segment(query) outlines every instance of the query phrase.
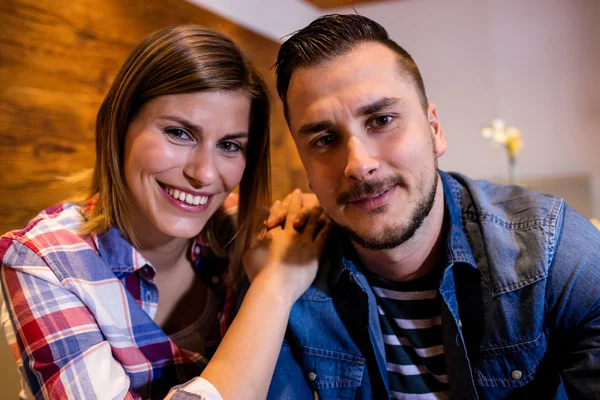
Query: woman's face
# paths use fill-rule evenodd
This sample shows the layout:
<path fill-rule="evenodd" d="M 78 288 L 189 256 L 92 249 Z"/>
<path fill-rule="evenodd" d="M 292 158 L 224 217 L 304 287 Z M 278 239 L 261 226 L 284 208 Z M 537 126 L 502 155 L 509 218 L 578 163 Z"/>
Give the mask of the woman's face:
<path fill-rule="evenodd" d="M 143 241 L 149 235 L 159 235 L 174 238 L 191 238 L 199 234 L 209 219 L 241 180 L 246 164 L 245 150 L 248 142 L 251 101 L 245 93 L 235 92 L 203 91 L 194 93 L 162 96 L 145 103 L 129 125 L 125 139 L 124 170 L 125 181 L 132 197 L 135 234 Z"/>

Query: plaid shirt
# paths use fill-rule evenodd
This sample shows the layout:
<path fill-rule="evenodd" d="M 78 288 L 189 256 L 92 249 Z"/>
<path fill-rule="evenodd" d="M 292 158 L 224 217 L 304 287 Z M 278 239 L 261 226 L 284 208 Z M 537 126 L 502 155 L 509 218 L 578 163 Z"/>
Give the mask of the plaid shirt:
<path fill-rule="evenodd" d="M 210 383 L 198 377 L 208 361 L 203 356 L 177 347 L 153 320 L 157 310 L 158 290 L 154 280 L 155 269 L 114 227 L 102 235 L 81 236 L 75 233 L 85 218 L 83 208 L 70 202 L 43 211 L 23 229 L 7 233 L 0 238 L 1 279 L 4 298 L 2 325 L 22 376 L 35 397 L 68 399 L 154 398 L 220 399 L 220 395 Z M 223 284 L 227 267 L 206 265 L 198 238 L 192 247 L 194 264 L 198 274 L 223 300 L 225 305 L 220 318 L 222 335 L 230 321 L 234 303 L 233 293 Z"/>

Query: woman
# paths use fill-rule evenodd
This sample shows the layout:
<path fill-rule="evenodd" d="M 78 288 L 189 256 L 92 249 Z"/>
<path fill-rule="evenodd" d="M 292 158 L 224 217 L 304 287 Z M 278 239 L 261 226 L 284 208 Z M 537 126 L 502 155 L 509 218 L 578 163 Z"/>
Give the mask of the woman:
<path fill-rule="evenodd" d="M 271 231 L 268 236 L 277 240 L 263 241 L 246 255 L 254 278 L 237 316 L 215 355 L 215 350 L 231 320 L 235 288 L 241 276 L 241 259 L 253 240 L 259 221 L 258 213 L 269 199 L 269 102 L 264 82 L 227 37 L 194 25 L 157 31 L 140 44 L 122 67 L 100 109 L 96 126 L 96 163 L 87 200 L 82 203 L 64 203 L 40 213 L 24 229 L 8 233 L 0 239 L 1 276 L 6 308 L 2 323 L 25 383 L 36 398 L 163 398 L 188 398 L 190 393 L 206 398 L 265 398 L 292 304 L 312 282 L 328 225 L 317 235 L 320 211 L 314 209 L 302 233 L 289 224 Z M 228 216 L 228 197 L 239 184 L 239 203 L 235 230 Z M 301 194 L 296 192 L 288 198 L 288 220 L 303 215 Z"/>

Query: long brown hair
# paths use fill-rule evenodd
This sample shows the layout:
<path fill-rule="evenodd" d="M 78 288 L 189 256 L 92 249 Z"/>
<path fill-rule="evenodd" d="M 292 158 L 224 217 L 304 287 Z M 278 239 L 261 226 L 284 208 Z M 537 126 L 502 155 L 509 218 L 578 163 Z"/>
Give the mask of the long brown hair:
<path fill-rule="evenodd" d="M 222 213 L 218 212 L 212 216 L 205 227 L 211 250 L 218 258 L 225 258 L 230 254 L 232 270 L 229 274 L 235 282 L 242 274 L 241 259 L 258 227 L 260 215 L 252 210 L 262 210 L 270 201 L 269 100 L 266 86 L 262 78 L 232 41 L 223 35 L 199 26 L 179 26 L 161 30 L 152 34 L 136 47 L 120 70 L 99 110 L 96 123 L 96 162 L 87 198 L 98 195 L 98 204 L 91 211 L 81 230 L 85 233 L 104 233 L 115 224 L 135 247 L 138 242 L 129 217 L 132 205 L 129 191 L 125 183 L 123 172 L 125 134 L 128 126 L 142 105 L 154 98 L 161 96 L 210 90 L 231 91 L 241 91 L 247 94 L 251 101 L 251 117 L 248 144 L 246 150 L 246 167 L 239 186 L 239 201 L 237 227 L 233 232 L 223 232 Z"/>

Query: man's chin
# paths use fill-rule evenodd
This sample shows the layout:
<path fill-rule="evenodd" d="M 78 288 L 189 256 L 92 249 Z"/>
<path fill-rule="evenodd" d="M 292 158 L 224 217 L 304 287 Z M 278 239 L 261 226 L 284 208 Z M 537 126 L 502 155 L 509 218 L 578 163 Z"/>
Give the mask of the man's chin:
<path fill-rule="evenodd" d="M 368 250 L 378 251 L 379 250 L 387 250 L 394 249 L 404 243 L 398 240 L 398 236 L 384 237 L 378 236 L 378 237 L 359 235 L 354 232 L 347 231 L 350 238 L 353 242 L 359 246 Z"/>
<path fill-rule="evenodd" d="M 380 250 L 393 249 L 403 243 L 399 239 L 402 235 L 394 229 L 390 227 L 376 230 L 372 228 L 382 225 L 374 221 L 369 227 L 351 227 L 340 225 L 352 242 L 366 249 L 373 250 Z"/>

